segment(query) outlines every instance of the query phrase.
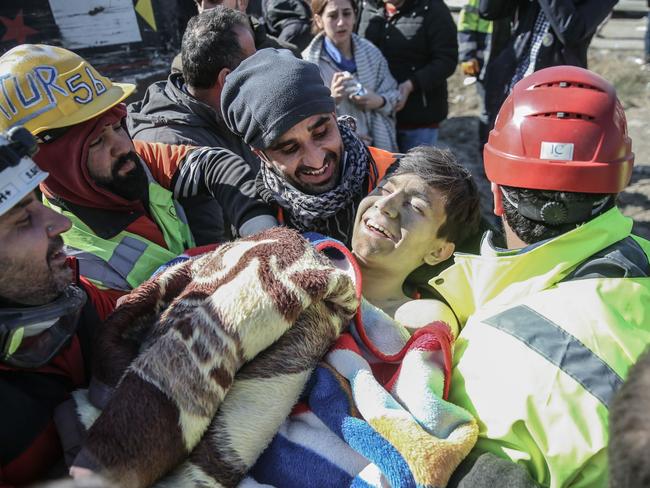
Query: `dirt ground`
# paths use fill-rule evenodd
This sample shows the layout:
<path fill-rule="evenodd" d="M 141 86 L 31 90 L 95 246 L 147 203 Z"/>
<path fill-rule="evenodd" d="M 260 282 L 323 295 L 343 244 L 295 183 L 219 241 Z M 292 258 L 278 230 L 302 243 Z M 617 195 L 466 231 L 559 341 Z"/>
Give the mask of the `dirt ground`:
<path fill-rule="evenodd" d="M 629 131 L 633 142 L 633 149 L 636 156 L 635 165 L 630 185 L 620 196 L 620 205 L 626 215 L 634 218 L 634 233 L 650 239 L 650 69 L 640 67 L 638 57 L 640 53 L 633 51 L 595 49 L 590 50 L 590 68 L 612 82 L 615 86 L 626 111 Z M 463 86 L 463 75 L 458 70 L 449 81 L 449 91 L 450 111 L 449 118 L 442 124 L 440 132 L 440 144 L 449 147 L 459 159 L 477 177 L 482 198 L 482 208 L 487 215 L 491 214 L 491 195 L 488 182 L 484 179 L 478 152 L 477 129 L 478 99 L 475 85 Z"/>

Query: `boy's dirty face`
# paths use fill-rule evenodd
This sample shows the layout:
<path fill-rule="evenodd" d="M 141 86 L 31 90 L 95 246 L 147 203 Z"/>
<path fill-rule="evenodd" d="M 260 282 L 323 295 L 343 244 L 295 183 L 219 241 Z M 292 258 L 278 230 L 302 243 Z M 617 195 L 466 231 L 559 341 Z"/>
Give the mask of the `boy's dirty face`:
<path fill-rule="evenodd" d="M 437 236 L 438 230 L 445 221 L 445 201 L 440 192 L 430 186 L 421 177 L 411 174 L 403 174 L 385 178 L 376 189 L 361 201 L 356 218 L 352 241 L 352 248 L 357 258 L 367 264 L 373 264 L 383 268 L 393 268 L 410 272 L 425 263 L 435 264 L 448 258 L 453 251 L 454 246 L 445 239 Z"/>

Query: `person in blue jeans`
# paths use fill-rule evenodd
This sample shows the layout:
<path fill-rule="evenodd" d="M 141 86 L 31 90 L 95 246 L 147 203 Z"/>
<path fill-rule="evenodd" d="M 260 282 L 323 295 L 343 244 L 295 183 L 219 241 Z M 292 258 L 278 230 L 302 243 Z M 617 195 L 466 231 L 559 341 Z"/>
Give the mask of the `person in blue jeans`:
<path fill-rule="evenodd" d="M 439 125 L 448 115 L 448 101 L 447 80 L 455 70 L 458 58 L 457 28 L 447 5 L 438 0 L 365 0 L 360 3 L 358 34 L 376 45 L 387 60 L 391 74 L 399 84 L 400 100 L 396 107 L 397 142 L 401 153 L 419 145 L 436 145 Z"/>
<path fill-rule="evenodd" d="M 436 127 L 426 127 L 424 128 L 402 129 L 397 131 L 397 139 L 400 150 L 404 152 L 421 145 L 435 146 L 438 138 L 439 129 Z"/>

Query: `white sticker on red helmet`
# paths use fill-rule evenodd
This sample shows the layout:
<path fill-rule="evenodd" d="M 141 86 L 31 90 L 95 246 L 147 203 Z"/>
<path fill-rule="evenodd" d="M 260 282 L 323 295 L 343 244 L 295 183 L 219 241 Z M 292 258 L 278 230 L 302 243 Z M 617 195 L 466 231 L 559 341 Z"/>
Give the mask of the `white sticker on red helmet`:
<path fill-rule="evenodd" d="M 573 160 L 574 144 L 572 143 L 546 142 L 544 140 L 541 144 L 540 159 L 551 160 L 566 160 L 568 161 Z"/>

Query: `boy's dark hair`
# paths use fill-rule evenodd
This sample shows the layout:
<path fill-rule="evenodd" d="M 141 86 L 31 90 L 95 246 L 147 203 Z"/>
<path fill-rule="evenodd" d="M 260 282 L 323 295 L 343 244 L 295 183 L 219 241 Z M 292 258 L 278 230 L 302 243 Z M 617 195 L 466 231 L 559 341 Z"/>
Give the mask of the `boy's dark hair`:
<path fill-rule="evenodd" d="M 182 39 L 181 53 L 183 78 L 187 84 L 193 87 L 206 89 L 214 86 L 219 72 L 225 68 L 233 70 L 240 64 L 244 57 L 235 28 L 239 26 L 250 30 L 249 19 L 244 13 L 221 6 L 217 6 L 193 17 L 189 21 Z"/>
<path fill-rule="evenodd" d="M 609 414 L 610 420 L 610 439 L 608 449 L 609 454 L 610 488 L 641 488 L 650 486 L 650 349 L 647 349 L 630 371 L 627 379 L 614 398 Z"/>
<path fill-rule="evenodd" d="M 420 146 L 410 150 L 392 166 L 386 176 L 391 176 L 405 174 L 413 174 L 420 177 L 433 188 L 440 192 L 445 198 L 444 208 L 447 220 L 438 229 L 437 237 L 444 238 L 458 246 L 469 237 L 479 232 L 480 212 L 479 194 L 475 183 L 469 171 L 461 165 L 450 151 L 428 146 Z"/>
<path fill-rule="evenodd" d="M 527 244 L 533 244 L 551 238 L 556 237 L 569 231 L 600 215 L 615 206 L 615 195 L 586 193 L 549 191 L 525 189 L 503 186 L 504 193 L 503 200 L 504 217 L 509 226 L 520 239 Z M 593 205 L 607 198 L 609 197 L 593 215 L 581 221 L 555 225 L 550 224 L 525 217 L 517 210 L 516 205 L 524 199 L 539 209 L 547 202 L 563 202 L 567 207 L 583 202 L 589 202 Z"/>

